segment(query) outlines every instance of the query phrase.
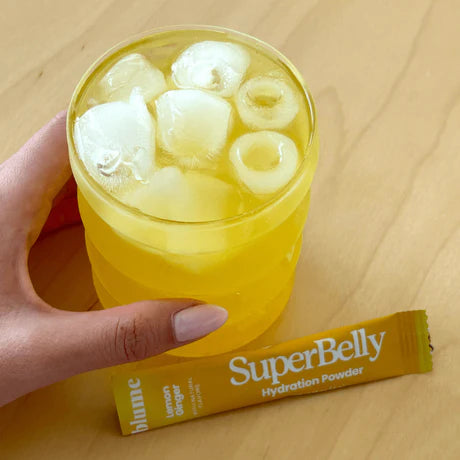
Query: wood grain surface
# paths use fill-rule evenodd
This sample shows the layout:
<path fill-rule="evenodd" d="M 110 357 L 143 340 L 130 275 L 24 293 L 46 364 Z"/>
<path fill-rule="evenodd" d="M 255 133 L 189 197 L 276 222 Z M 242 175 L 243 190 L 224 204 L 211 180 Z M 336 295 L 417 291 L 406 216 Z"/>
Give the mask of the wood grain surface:
<path fill-rule="evenodd" d="M 321 141 L 320 162 L 313 186 L 311 211 L 305 232 L 294 292 L 285 315 L 266 335 L 257 341 L 257 345 L 284 340 L 406 309 L 427 308 L 434 347 L 434 369 L 431 374 L 413 375 L 308 397 L 299 397 L 218 415 L 125 438 L 120 433 L 109 383 L 109 371 L 101 370 L 76 377 L 30 394 L 0 409 L 0 459 L 274 459 L 459 459 L 460 451 L 460 4 L 458 0 L 407 0 L 396 2 L 369 0 L 199 0 L 106 0 L 92 1 L 38 0 L 2 0 L 0 19 L 0 161 L 14 153 L 42 124 L 67 105 L 73 89 L 86 68 L 110 46 L 137 32 L 164 25 L 186 23 L 222 25 L 250 33 L 274 45 L 293 60 L 304 76 L 317 102 Z M 33 250 L 30 267 L 36 289 L 44 299 L 59 308 L 86 310 L 98 307 L 90 276 L 82 229 L 75 227 L 44 239 Z"/>

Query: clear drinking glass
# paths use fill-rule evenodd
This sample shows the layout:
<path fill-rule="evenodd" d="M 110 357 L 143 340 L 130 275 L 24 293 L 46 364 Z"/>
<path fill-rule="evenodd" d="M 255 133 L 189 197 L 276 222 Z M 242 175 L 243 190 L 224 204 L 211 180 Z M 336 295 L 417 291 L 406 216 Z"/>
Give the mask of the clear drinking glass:
<path fill-rule="evenodd" d="M 75 89 L 68 112 L 67 131 L 71 165 L 78 187 L 79 208 L 85 229 L 86 241 L 95 287 L 102 305 L 106 308 L 146 299 L 165 298 L 194 298 L 225 307 L 229 313 L 229 319 L 221 329 L 198 341 L 171 351 L 174 355 L 194 357 L 218 354 L 243 346 L 263 333 L 278 317 L 285 307 L 292 289 L 296 264 L 301 250 L 303 228 L 309 207 L 310 189 L 318 158 L 318 136 L 314 102 L 299 73 L 285 57 L 272 47 L 250 36 L 223 28 L 203 26 L 182 26 L 156 30 L 122 43 L 108 51 L 89 68 Z M 158 57 L 167 56 L 179 36 L 192 33 L 200 40 L 229 40 L 251 48 L 270 57 L 290 76 L 301 94 L 303 123 L 295 134 L 303 146 L 302 159 L 295 175 L 289 183 L 263 204 L 245 213 L 221 220 L 202 222 L 180 222 L 153 217 L 123 203 L 102 188 L 88 173 L 76 151 L 73 134 L 74 121 L 85 109 L 88 95 L 96 81 L 122 55 L 133 50 L 151 49 Z"/>

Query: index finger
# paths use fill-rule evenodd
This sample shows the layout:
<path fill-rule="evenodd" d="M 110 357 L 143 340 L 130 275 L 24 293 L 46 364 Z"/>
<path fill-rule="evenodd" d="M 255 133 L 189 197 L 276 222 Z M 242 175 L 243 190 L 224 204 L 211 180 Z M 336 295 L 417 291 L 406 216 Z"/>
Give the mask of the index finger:
<path fill-rule="evenodd" d="M 29 139 L 23 147 L 3 164 L 0 170 L 0 205 L 2 209 L 1 221 L 5 219 L 10 229 L 17 229 L 17 236 L 23 235 L 33 240 L 37 237 L 40 229 L 43 225 L 51 209 L 53 198 L 64 185 L 71 175 L 66 138 L 66 112 L 62 111 L 52 120 Z"/>

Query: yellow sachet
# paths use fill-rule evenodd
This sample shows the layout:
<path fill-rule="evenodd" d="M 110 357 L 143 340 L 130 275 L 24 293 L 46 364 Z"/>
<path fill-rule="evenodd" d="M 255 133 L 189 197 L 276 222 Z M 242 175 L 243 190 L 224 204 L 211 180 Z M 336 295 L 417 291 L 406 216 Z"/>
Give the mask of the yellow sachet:
<path fill-rule="evenodd" d="M 319 392 L 405 374 L 426 372 L 432 369 L 431 349 L 426 314 L 423 310 L 396 313 L 389 316 L 335 329 L 257 350 L 243 351 L 161 367 L 121 373 L 113 376 L 113 388 L 122 431 L 125 435 L 138 433 L 154 428 L 211 414 L 291 396 Z"/>

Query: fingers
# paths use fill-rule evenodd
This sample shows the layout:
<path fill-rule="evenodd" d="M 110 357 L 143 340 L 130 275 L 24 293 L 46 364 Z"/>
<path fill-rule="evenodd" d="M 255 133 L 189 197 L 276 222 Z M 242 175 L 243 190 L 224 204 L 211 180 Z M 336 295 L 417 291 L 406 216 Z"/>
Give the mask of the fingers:
<path fill-rule="evenodd" d="M 78 313 L 63 312 L 56 321 L 53 336 L 56 344 L 50 352 L 55 381 L 85 371 L 144 359 L 203 337 L 223 325 L 227 319 L 227 311 L 221 307 L 200 304 L 193 300 L 172 300 L 145 301 L 101 311 Z"/>
<path fill-rule="evenodd" d="M 0 379 L 0 407 L 26 393 L 85 371 L 139 360 L 155 355 L 205 336 L 224 324 L 227 318 L 227 311 L 217 306 L 204 305 L 194 300 L 170 300 L 145 301 L 102 311 L 76 313 L 54 310 L 32 310 L 25 313 L 21 310 L 17 317 L 11 318 L 14 324 L 6 325 L 6 331 L 14 331 L 14 334 L 0 334 L 0 346 L 5 352 L 0 358 L 0 366 L 10 371 Z"/>
<path fill-rule="evenodd" d="M 52 120 L 32 137 L 19 151 L 5 162 L 0 169 L 0 204 L 2 208 L 1 224 L 9 227 L 18 238 L 24 235 L 32 240 L 36 238 L 50 211 L 52 203 L 54 197 L 70 177 L 70 170 L 66 138 L 65 122 L 66 112 L 61 112 Z"/>
<path fill-rule="evenodd" d="M 51 211 L 40 233 L 40 237 L 64 227 L 76 224 L 81 223 L 81 218 L 79 213 L 77 197 L 77 186 L 73 177 L 73 175 L 66 183 L 55 198 L 54 198 Z"/>

